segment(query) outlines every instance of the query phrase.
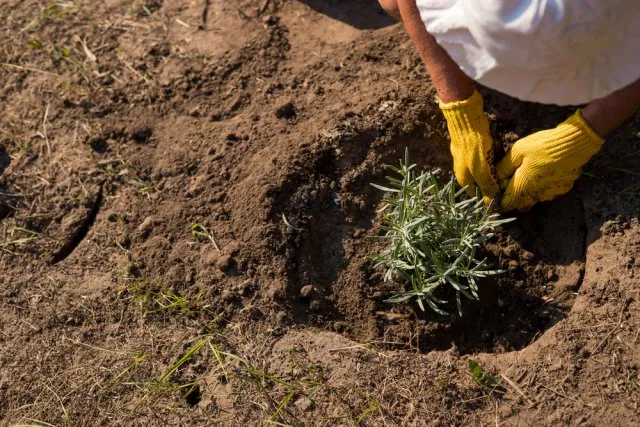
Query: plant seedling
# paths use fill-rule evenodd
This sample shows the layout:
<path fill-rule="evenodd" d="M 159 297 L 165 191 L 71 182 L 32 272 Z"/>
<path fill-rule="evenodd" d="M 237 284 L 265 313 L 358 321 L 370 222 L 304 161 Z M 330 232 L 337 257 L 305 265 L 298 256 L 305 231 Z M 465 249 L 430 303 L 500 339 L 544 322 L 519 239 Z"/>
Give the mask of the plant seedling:
<path fill-rule="evenodd" d="M 372 258 L 377 265 L 386 267 L 385 280 L 399 279 L 411 286 L 410 290 L 402 291 L 392 296 L 388 301 L 397 303 L 415 299 L 423 311 L 426 305 L 441 315 L 449 315 L 439 305 L 447 303 L 435 295 L 435 291 L 443 286 L 450 286 L 455 290 L 458 310 L 461 315 L 461 297 L 478 300 L 478 279 L 503 272 L 503 270 L 489 270 L 486 259 L 477 260 L 477 249 L 493 235 L 492 231 L 499 225 L 514 219 L 499 219 L 499 215 L 491 212 L 491 206 L 485 206 L 482 199 L 478 196 L 461 200 L 466 188 L 458 189 L 454 178 L 441 187 L 436 179 L 438 171 L 417 173 L 414 165 L 409 165 L 408 150 L 399 168 L 388 166 L 400 177 L 387 177 L 390 187 L 371 184 L 375 187 L 391 194 L 382 201 L 384 235 L 379 237 L 389 242 L 389 246 Z"/>
<path fill-rule="evenodd" d="M 220 252 L 219 246 L 217 244 L 214 238 L 212 233 L 202 224 L 196 223 L 191 226 L 191 232 L 193 237 L 197 240 L 209 240 L 217 251 Z"/>
<path fill-rule="evenodd" d="M 5 250 L 10 246 L 21 245 L 25 244 L 30 242 L 38 237 L 38 233 L 32 230 L 24 228 L 19 227 L 15 227 L 10 230 L 12 237 L 16 235 L 17 233 L 21 233 L 25 235 L 25 237 L 10 238 L 5 237 L 4 241 L 0 242 L 0 249 Z"/>
<path fill-rule="evenodd" d="M 478 384 L 488 391 L 491 392 L 495 392 L 503 395 L 506 391 L 501 385 L 501 381 L 499 380 L 493 375 L 489 373 L 485 372 L 478 362 L 472 359 L 468 359 L 468 366 L 469 372 Z"/>
<path fill-rule="evenodd" d="M 133 300 L 144 310 L 146 314 L 154 314 L 164 312 L 180 312 L 186 314 L 192 313 L 192 309 L 195 309 L 199 307 L 202 291 L 199 292 L 193 300 L 186 296 L 181 296 L 175 293 L 171 290 L 163 286 L 148 280 L 144 280 L 135 283 L 127 287 L 126 291 L 133 296 Z"/>

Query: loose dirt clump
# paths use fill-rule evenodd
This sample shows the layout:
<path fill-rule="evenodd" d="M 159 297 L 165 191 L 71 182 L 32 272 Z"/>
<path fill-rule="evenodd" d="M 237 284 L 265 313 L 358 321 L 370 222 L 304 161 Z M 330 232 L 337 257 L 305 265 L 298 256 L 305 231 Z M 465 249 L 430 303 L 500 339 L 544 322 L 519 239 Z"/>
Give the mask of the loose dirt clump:
<path fill-rule="evenodd" d="M 379 250 L 380 217 L 377 213 L 383 194 L 369 183 L 385 183 L 386 164 L 397 164 L 406 149 L 420 168 L 439 169 L 446 180 L 452 168 L 446 129 L 425 69 L 402 28 L 391 23 L 374 1 L 245 1 L 233 2 L 129 1 L 54 3 L 8 1 L 0 7 L 3 20 L 0 74 L 0 385 L 0 418 L 5 424 L 110 425 L 258 424 L 270 421 L 285 425 L 564 424 L 636 425 L 640 397 L 637 282 L 640 245 L 638 181 L 640 115 L 629 120 L 609 140 L 568 195 L 519 215 L 486 245 L 484 256 L 505 273 L 480 284 L 480 301 L 464 301 L 462 316 L 441 317 L 412 306 L 386 303 L 398 285 L 386 283 L 367 257 Z M 562 121 L 572 110 L 524 103 L 483 88 L 494 136 L 504 150 L 520 137 Z M 481 371 L 469 371 L 469 360 L 478 361 Z"/>

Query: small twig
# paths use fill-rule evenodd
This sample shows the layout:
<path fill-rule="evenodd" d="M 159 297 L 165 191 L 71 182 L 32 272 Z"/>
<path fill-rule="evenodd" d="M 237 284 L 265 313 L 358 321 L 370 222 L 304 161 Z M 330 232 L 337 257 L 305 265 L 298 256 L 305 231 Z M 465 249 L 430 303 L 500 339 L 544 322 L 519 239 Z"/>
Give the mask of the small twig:
<path fill-rule="evenodd" d="M 176 19 L 175 21 L 179 24 L 187 28 L 191 28 L 192 26 L 177 18 Z"/>
<path fill-rule="evenodd" d="M 400 85 L 399 86 L 399 82 L 397 80 L 390 78 L 388 78 L 386 79 L 394 83 L 395 83 L 396 87 L 396 90 L 398 90 Z"/>
<path fill-rule="evenodd" d="M 290 223 L 287 219 L 284 213 L 282 213 L 282 219 L 284 224 L 289 228 L 294 231 L 301 232 L 302 230 L 301 228 L 297 228 L 290 224 Z"/>
<path fill-rule="evenodd" d="M 84 193 L 85 193 L 85 197 L 89 197 L 89 193 L 88 191 L 82 182 L 78 177 L 77 180 L 81 187 Z"/>
<path fill-rule="evenodd" d="M 49 112 L 50 104 L 51 103 L 47 103 L 47 105 L 43 121 L 43 137 L 44 137 L 47 148 L 47 149 L 49 160 L 51 159 L 51 146 L 48 138 L 47 133 L 46 125 Z"/>
<path fill-rule="evenodd" d="M 597 353 L 599 350 L 618 329 L 618 325 L 616 325 L 599 343 L 596 347 L 593 353 Z"/>
<path fill-rule="evenodd" d="M 35 72 L 47 75 L 58 77 L 62 77 L 61 75 L 42 70 L 37 69 L 18 65 L 9 63 L 1 63 L 0 65 L 11 68 L 14 68 L 29 71 Z"/>
<path fill-rule="evenodd" d="M 267 9 L 270 3 L 270 0 L 263 0 L 261 7 L 260 5 L 259 13 L 260 15 L 264 13 Z"/>
<path fill-rule="evenodd" d="M 626 307 L 624 303 L 620 310 L 620 311 L 617 324 L 613 327 L 609 333 L 602 339 L 596 347 L 593 353 L 597 353 L 599 350 L 609 339 L 622 325 L 622 318 Z"/>
<path fill-rule="evenodd" d="M 588 404 L 581 400 L 573 398 L 548 387 L 544 385 L 540 384 L 539 385 L 540 387 L 545 389 L 555 394 L 560 397 L 573 401 L 573 402 L 582 404 L 586 406 L 593 407 L 593 405 L 592 404 Z"/>
<path fill-rule="evenodd" d="M 64 415 L 63 418 L 64 420 L 68 420 L 69 418 L 67 411 L 64 405 L 62 400 L 58 394 L 46 384 L 42 384 L 56 397 L 62 409 Z"/>
<path fill-rule="evenodd" d="M 236 7 L 237 13 L 240 18 L 244 20 L 251 20 L 251 17 L 246 14 L 240 7 Z"/>
<path fill-rule="evenodd" d="M 506 382 L 532 406 L 533 402 L 520 388 L 516 383 L 504 375 L 504 374 L 500 374 L 503 380 Z"/>
<path fill-rule="evenodd" d="M 127 62 L 123 60 L 122 61 L 123 63 L 126 67 L 128 69 L 137 76 L 141 79 L 146 83 L 149 83 L 150 80 L 137 70 L 130 64 Z"/>

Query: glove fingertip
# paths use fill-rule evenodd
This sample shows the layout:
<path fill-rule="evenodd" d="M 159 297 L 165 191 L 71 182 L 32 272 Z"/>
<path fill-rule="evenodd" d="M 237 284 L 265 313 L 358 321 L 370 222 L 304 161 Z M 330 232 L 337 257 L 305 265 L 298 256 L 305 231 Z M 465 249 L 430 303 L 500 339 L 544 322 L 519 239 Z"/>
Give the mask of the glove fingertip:
<path fill-rule="evenodd" d="M 488 197 L 492 199 L 499 197 L 501 190 L 497 181 L 492 178 L 487 178 L 492 175 L 484 175 L 484 177 L 489 179 L 481 179 L 477 180 L 477 184 L 484 198 Z"/>
<path fill-rule="evenodd" d="M 513 180 L 510 180 L 504 192 L 500 201 L 500 207 L 503 212 L 510 211 L 514 210 L 518 208 L 518 197 L 516 197 Z"/>
<path fill-rule="evenodd" d="M 505 212 L 511 211 L 515 209 L 515 208 L 511 199 L 510 199 L 503 197 L 501 201 L 501 205 L 500 206 L 502 211 Z"/>
<path fill-rule="evenodd" d="M 519 166 L 521 166 L 522 162 L 522 158 L 516 145 L 515 144 L 496 165 L 496 173 L 498 180 L 507 179 L 514 175 Z"/>
<path fill-rule="evenodd" d="M 515 211 L 524 212 L 528 212 L 538 201 L 534 199 L 529 197 L 521 196 L 518 198 L 511 198 L 507 204 L 507 208 L 503 208 L 503 210 Z"/>
<path fill-rule="evenodd" d="M 497 179 L 501 181 L 510 178 L 517 168 L 511 164 L 505 157 L 497 164 L 495 169 L 496 173 Z"/>

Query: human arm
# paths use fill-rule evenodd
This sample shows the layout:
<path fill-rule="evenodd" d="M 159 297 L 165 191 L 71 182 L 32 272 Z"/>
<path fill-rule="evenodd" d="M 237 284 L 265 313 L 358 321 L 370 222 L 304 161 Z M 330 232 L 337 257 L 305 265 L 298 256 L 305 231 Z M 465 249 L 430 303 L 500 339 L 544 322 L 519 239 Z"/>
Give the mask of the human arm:
<path fill-rule="evenodd" d="M 602 137 L 605 138 L 640 108 L 640 79 L 633 83 L 616 91 L 605 97 L 591 101 L 582 111 L 582 115 L 596 133 Z"/>
<path fill-rule="evenodd" d="M 447 53 L 427 31 L 418 11 L 415 0 L 397 0 L 398 11 L 409 35 L 424 62 L 440 100 L 446 103 L 467 100 L 473 93 L 474 89 L 473 82 L 460 68 Z"/>
<path fill-rule="evenodd" d="M 451 151 L 454 163 L 454 173 L 458 182 L 473 196 L 479 188 L 487 204 L 499 196 L 500 190 L 496 177 L 493 163 L 494 155 L 494 143 L 489 131 L 489 122 L 484 114 L 482 97 L 474 88 L 473 82 L 460 68 L 447 53 L 427 31 L 416 6 L 415 0 L 381 0 L 382 6 L 391 13 L 398 13 L 409 35 L 425 64 L 439 98 L 439 105 L 446 119 L 451 139 Z"/>

